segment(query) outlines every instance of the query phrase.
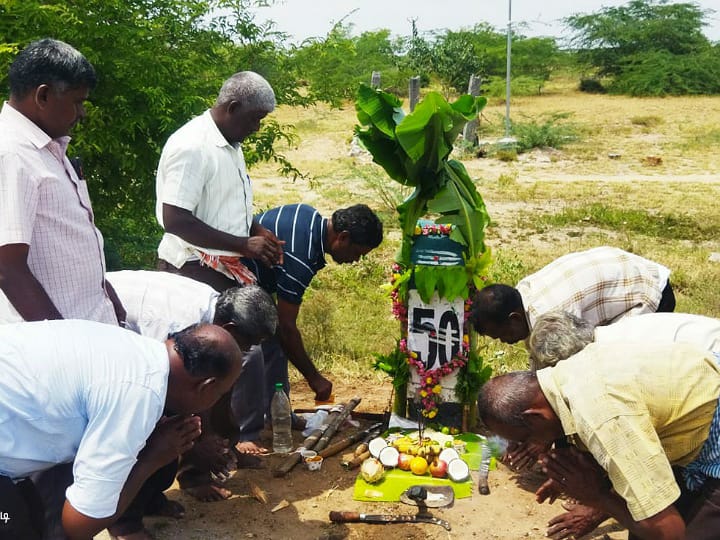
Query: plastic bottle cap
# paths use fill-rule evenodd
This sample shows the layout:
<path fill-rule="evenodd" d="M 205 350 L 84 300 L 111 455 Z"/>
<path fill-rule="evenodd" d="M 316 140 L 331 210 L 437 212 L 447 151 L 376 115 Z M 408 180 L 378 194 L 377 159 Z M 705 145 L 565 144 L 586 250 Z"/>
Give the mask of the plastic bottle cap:
<path fill-rule="evenodd" d="M 275 386 L 276 389 L 282 390 L 283 388 L 283 383 L 276 383 Z"/>

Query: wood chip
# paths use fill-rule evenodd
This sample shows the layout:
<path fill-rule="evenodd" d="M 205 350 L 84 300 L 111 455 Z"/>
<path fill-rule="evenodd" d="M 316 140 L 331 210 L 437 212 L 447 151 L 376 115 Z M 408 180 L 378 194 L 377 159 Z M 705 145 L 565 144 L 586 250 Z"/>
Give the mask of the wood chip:
<path fill-rule="evenodd" d="M 250 491 L 253 498 L 264 504 L 267 504 L 268 500 L 267 496 L 265 491 L 252 481 L 248 480 Z"/>
<path fill-rule="evenodd" d="M 273 513 L 289 506 L 291 504 L 286 500 L 284 499 L 278 503 L 271 511 Z"/>

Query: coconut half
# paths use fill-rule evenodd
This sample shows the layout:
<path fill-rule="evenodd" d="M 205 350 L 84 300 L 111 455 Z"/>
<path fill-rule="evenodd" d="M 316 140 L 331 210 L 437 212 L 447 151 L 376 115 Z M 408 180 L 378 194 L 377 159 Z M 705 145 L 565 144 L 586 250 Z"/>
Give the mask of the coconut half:
<path fill-rule="evenodd" d="M 452 481 L 457 482 L 462 482 L 466 480 L 469 476 L 470 472 L 468 464 L 460 458 L 452 459 L 448 464 L 448 476 Z"/>
<path fill-rule="evenodd" d="M 399 451 L 395 447 L 387 446 L 380 451 L 378 458 L 384 467 L 392 468 L 397 467 L 399 459 Z"/>
<path fill-rule="evenodd" d="M 444 448 L 440 453 L 438 459 L 445 462 L 449 464 L 452 460 L 460 458 L 458 452 L 453 448 Z"/>
<path fill-rule="evenodd" d="M 378 437 L 373 439 L 368 443 L 369 451 L 373 457 L 378 458 L 381 450 L 389 445 L 387 444 L 384 438 Z"/>

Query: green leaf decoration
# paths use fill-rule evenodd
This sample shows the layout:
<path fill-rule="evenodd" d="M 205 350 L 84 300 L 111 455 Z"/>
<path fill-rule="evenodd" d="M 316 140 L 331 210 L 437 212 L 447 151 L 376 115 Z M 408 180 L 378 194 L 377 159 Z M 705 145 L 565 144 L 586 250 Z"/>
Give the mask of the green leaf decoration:
<path fill-rule="evenodd" d="M 395 348 L 389 353 L 385 355 L 381 354 L 375 354 L 375 359 L 372 364 L 373 369 L 387 373 L 393 380 L 393 385 L 396 389 L 408 383 L 410 377 L 409 366 L 407 360 L 407 356 L 400 350 L 399 341 Z"/>
<path fill-rule="evenodd" d="M 415 287 L 423 302 L 427 304 L 430 303 L 436 288 L 436 284 L 438 279 L 438 272 L 436 272 L 437 267 L 427 266 L 418 266 L 415 267 L 414 278 Z"/>

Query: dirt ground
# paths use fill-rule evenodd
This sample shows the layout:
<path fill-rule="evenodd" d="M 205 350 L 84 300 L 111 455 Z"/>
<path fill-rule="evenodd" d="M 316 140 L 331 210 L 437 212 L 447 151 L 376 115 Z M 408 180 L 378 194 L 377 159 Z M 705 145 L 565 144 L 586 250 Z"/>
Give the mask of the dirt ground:
<path fill-rule="evenodd" d="M 352 494 L 357 471 L 345 471 L 340 465 L 340 455 L 328 458 L 319 472 L 310 472 L 298 465 L 284 478 L 274 478 L 271 471 L 281 457 L 270 455 L 263 459 L 266 468 L 255 470 L 244 469 L 237 472 L 225 485 L 235 493 L 229 500 L 212 503 L 197 502 L 174 487 L 167 492 L 170 498 L 181 502 L 187 508 L 184 519 L 148 518 L 145 525 L 157 539 L 239 539 L 243 538 L 308 540 L 379 539 L 393 538 L 410 540 L 431 539 L 501 539 L 544 538 L 548 519 L 562 512 L 559 503 L 540 505 L 535 502 L 533 493 L 543 479 L 539 473 L 516 474 L 502 465 L 490 474 L 490 495 L 484 496 L 476 492 L 470 498 L 456 499 L 451 507 L 431 510 L 432 515 L 449 521 L 453 530 L 448 531 L 435 524 L 332 524 L 327 516 L 331 510 L 347 510 L 376 514 L 413 514 L 417 508 L 400 503 L 374 503 L 353 501 Z M 363 397 L 357 411 L 381 413 L 387 406 L 391 391 L 390 382 L 378 388 L 375 378 L 366 380 L 334 381 L 336 401 L 345 402 L 355 396 Z M 292 399 L 294 408 L 312 407 L 312 395 L 302 382 L 293 387 Z M 618 539 L 627 537 L 613 522 L 606 522 L 595 534 L 588 537 L 594 539 Z M 248 481 L 252 481 L 266 491 L 269 501 L 266 505 L 250 497 Z M 290 505 L 273 513 L 271 509 L 285 499 Z M 301 435 L 295 431 L 295 443 L 301 443 Z M 268 431 L 264 442 L 271 445 L 271 435 Z M 355 428 L 345 427 L 347 434 Z M 104 532 L 99 538 L 108 538 Z"/>

